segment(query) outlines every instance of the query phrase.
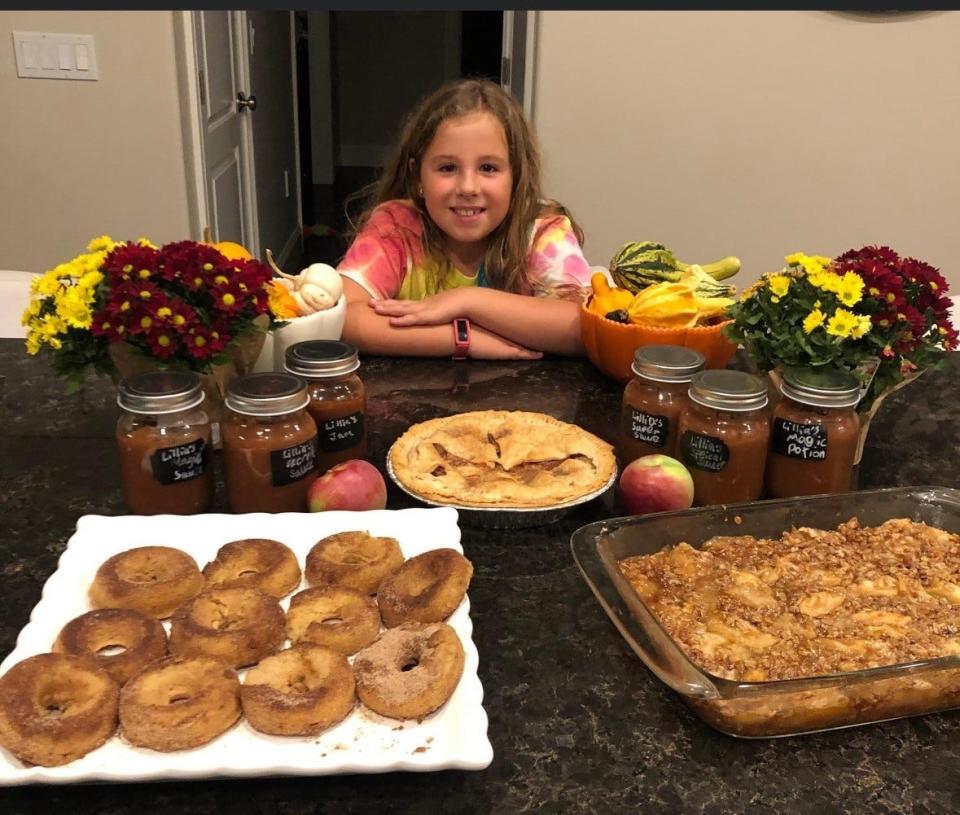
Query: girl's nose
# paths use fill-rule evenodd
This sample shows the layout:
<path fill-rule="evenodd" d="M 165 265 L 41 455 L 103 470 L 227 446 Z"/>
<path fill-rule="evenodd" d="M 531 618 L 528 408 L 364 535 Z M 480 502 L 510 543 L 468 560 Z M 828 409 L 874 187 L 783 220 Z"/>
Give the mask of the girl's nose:
<path fill-rule="evenodd" d="M 477 194 L 476 174 L 471 171 L 467 170 L 458 175 L 457 193 L 467 196 Z"/>

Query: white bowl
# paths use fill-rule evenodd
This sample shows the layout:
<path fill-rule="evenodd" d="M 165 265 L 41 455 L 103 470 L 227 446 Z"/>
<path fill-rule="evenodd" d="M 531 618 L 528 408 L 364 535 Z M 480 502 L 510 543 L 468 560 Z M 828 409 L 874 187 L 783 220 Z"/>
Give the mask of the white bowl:
<path fill-rule="evenodd" d="M 267 333 L 262 350 L 252 369 L 253 372 L 282 371 L 286 349 L 296 343 L 307 340 L 323 339 L 336 340 L 340 339 L 346 315 L 347 305 L 343 294 L 332 308 L 289 320 L 284 326 Z"/>

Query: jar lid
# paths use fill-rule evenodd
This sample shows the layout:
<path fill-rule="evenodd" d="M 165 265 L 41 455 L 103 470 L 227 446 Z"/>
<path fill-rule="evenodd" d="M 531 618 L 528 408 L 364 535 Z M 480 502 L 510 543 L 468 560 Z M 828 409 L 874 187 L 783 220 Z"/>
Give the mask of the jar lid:
<path fill-rule="evenodd" d="M 784 396 L 800 403 L 823 408 L 842 408 L 853 407 L 859 402 L 861 389 L 858 379 L 851 373 L 834 368 L 791 368 L 784 371 L 781 390 Z"/>
<path fill-rule="evenodd" d="M 311 340 L 296 343 L 285 349 L 284 366 L 287 371 L 304 377 L 317 378 L 340 376 L 353 372 L 360 367 L 357 347 L 347 342 L 336 340 Z"/>
<path fill-rule="evenodd" d="M 161 371 L 157 370 L 139 373 L 122 379 L 118 386 L 117 404 L 123 409 L 135 413 L 158 415 L 172 413 L 189 409 L 199 405 L 205 400 L 199 375 L 191 371 Z"/>
<path fill-rule="evenodd" d="M 254 416 L 276 416 L 294 412 L 304 408 L 309 402 L 306 384 L 296 376 L 289 373 L 277 372 L 264 372 L 245 375 L 235 379 L 228 384 L 227 391 L 224 402 L 226 407 L 238 413 Z"/>
<path fill-rule="evenodd" d="M 691 400 L 707 407 L 729 411 L 748 411 L 763 408 L 768 402 L 766 382 L 758 377 L 744 372 L 724 369 L 713 369 L 699 372 L 693 376 L 688 393 Z"/>
<path fill-rule="evenodd" d="M 673 345 L 646 345 L 635 350 L 632 370 L 636 375 L 659 382 L 689 382 L 694 374 L 703 369 L 705 362 L 704 356 L 694 349 Z"/>

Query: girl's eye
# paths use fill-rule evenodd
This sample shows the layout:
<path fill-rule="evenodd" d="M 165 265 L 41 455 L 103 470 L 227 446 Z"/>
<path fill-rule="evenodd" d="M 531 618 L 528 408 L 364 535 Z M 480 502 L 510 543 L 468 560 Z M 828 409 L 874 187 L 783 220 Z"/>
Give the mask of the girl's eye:
<path fill-rule="evenodd" d="M 440 172 L 452 172 L 457 168 L 452 164 L 442 164 L 436 169 Z"/>
<path fill-rule="evenodd" d="M 493 173 L 498 172 L 499 168 L 497 165 L 486 163 L 488 164 L 483 164 L 480 168 L 482 172 L 489 173 Z"/>

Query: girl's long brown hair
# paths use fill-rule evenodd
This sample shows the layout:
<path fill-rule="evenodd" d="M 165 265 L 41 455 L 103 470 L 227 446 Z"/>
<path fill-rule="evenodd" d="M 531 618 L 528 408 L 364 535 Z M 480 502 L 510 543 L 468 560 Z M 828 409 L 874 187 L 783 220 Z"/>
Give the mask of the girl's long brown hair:
<path fill-rule="evenodd" d="M 541 160 L 538 146 L 520 105 L 498 85 L 486 79 L 463 79 L 446 83 L 421 101 L 405 120 L 399 140 L 380 177 L 372 184 L 348 198 L 347 207 L 352 200 L 363 199 L 369 203 L 353 229 L 354 235 L 362 229 L 376 207 L 390 200 L 410 199 L 424 222 L 423 244 L 426 255 L 437 261 L 442 269 L 449 271 L 450 265 L 443 250 L 443 235 L 427 213 L 423 199 L 418 192 L 422 157 L 444 121 L 479 111 L 487 111 L 497 118 L 505 132 L 513 178 L 510 207 L 502 223 L 491 233 L 484 259 L 484 273 L 491 287 L 514 293 L 534 290 L 534 286 L 528 275 L 526 265 L 531 231 L 537 218 L 546 215 L 564 215 L 570 218 L 577 238 L 583 245 L 583 233 L 565 208 L 557 202 L 543 200 L 541 190 Z"/>

